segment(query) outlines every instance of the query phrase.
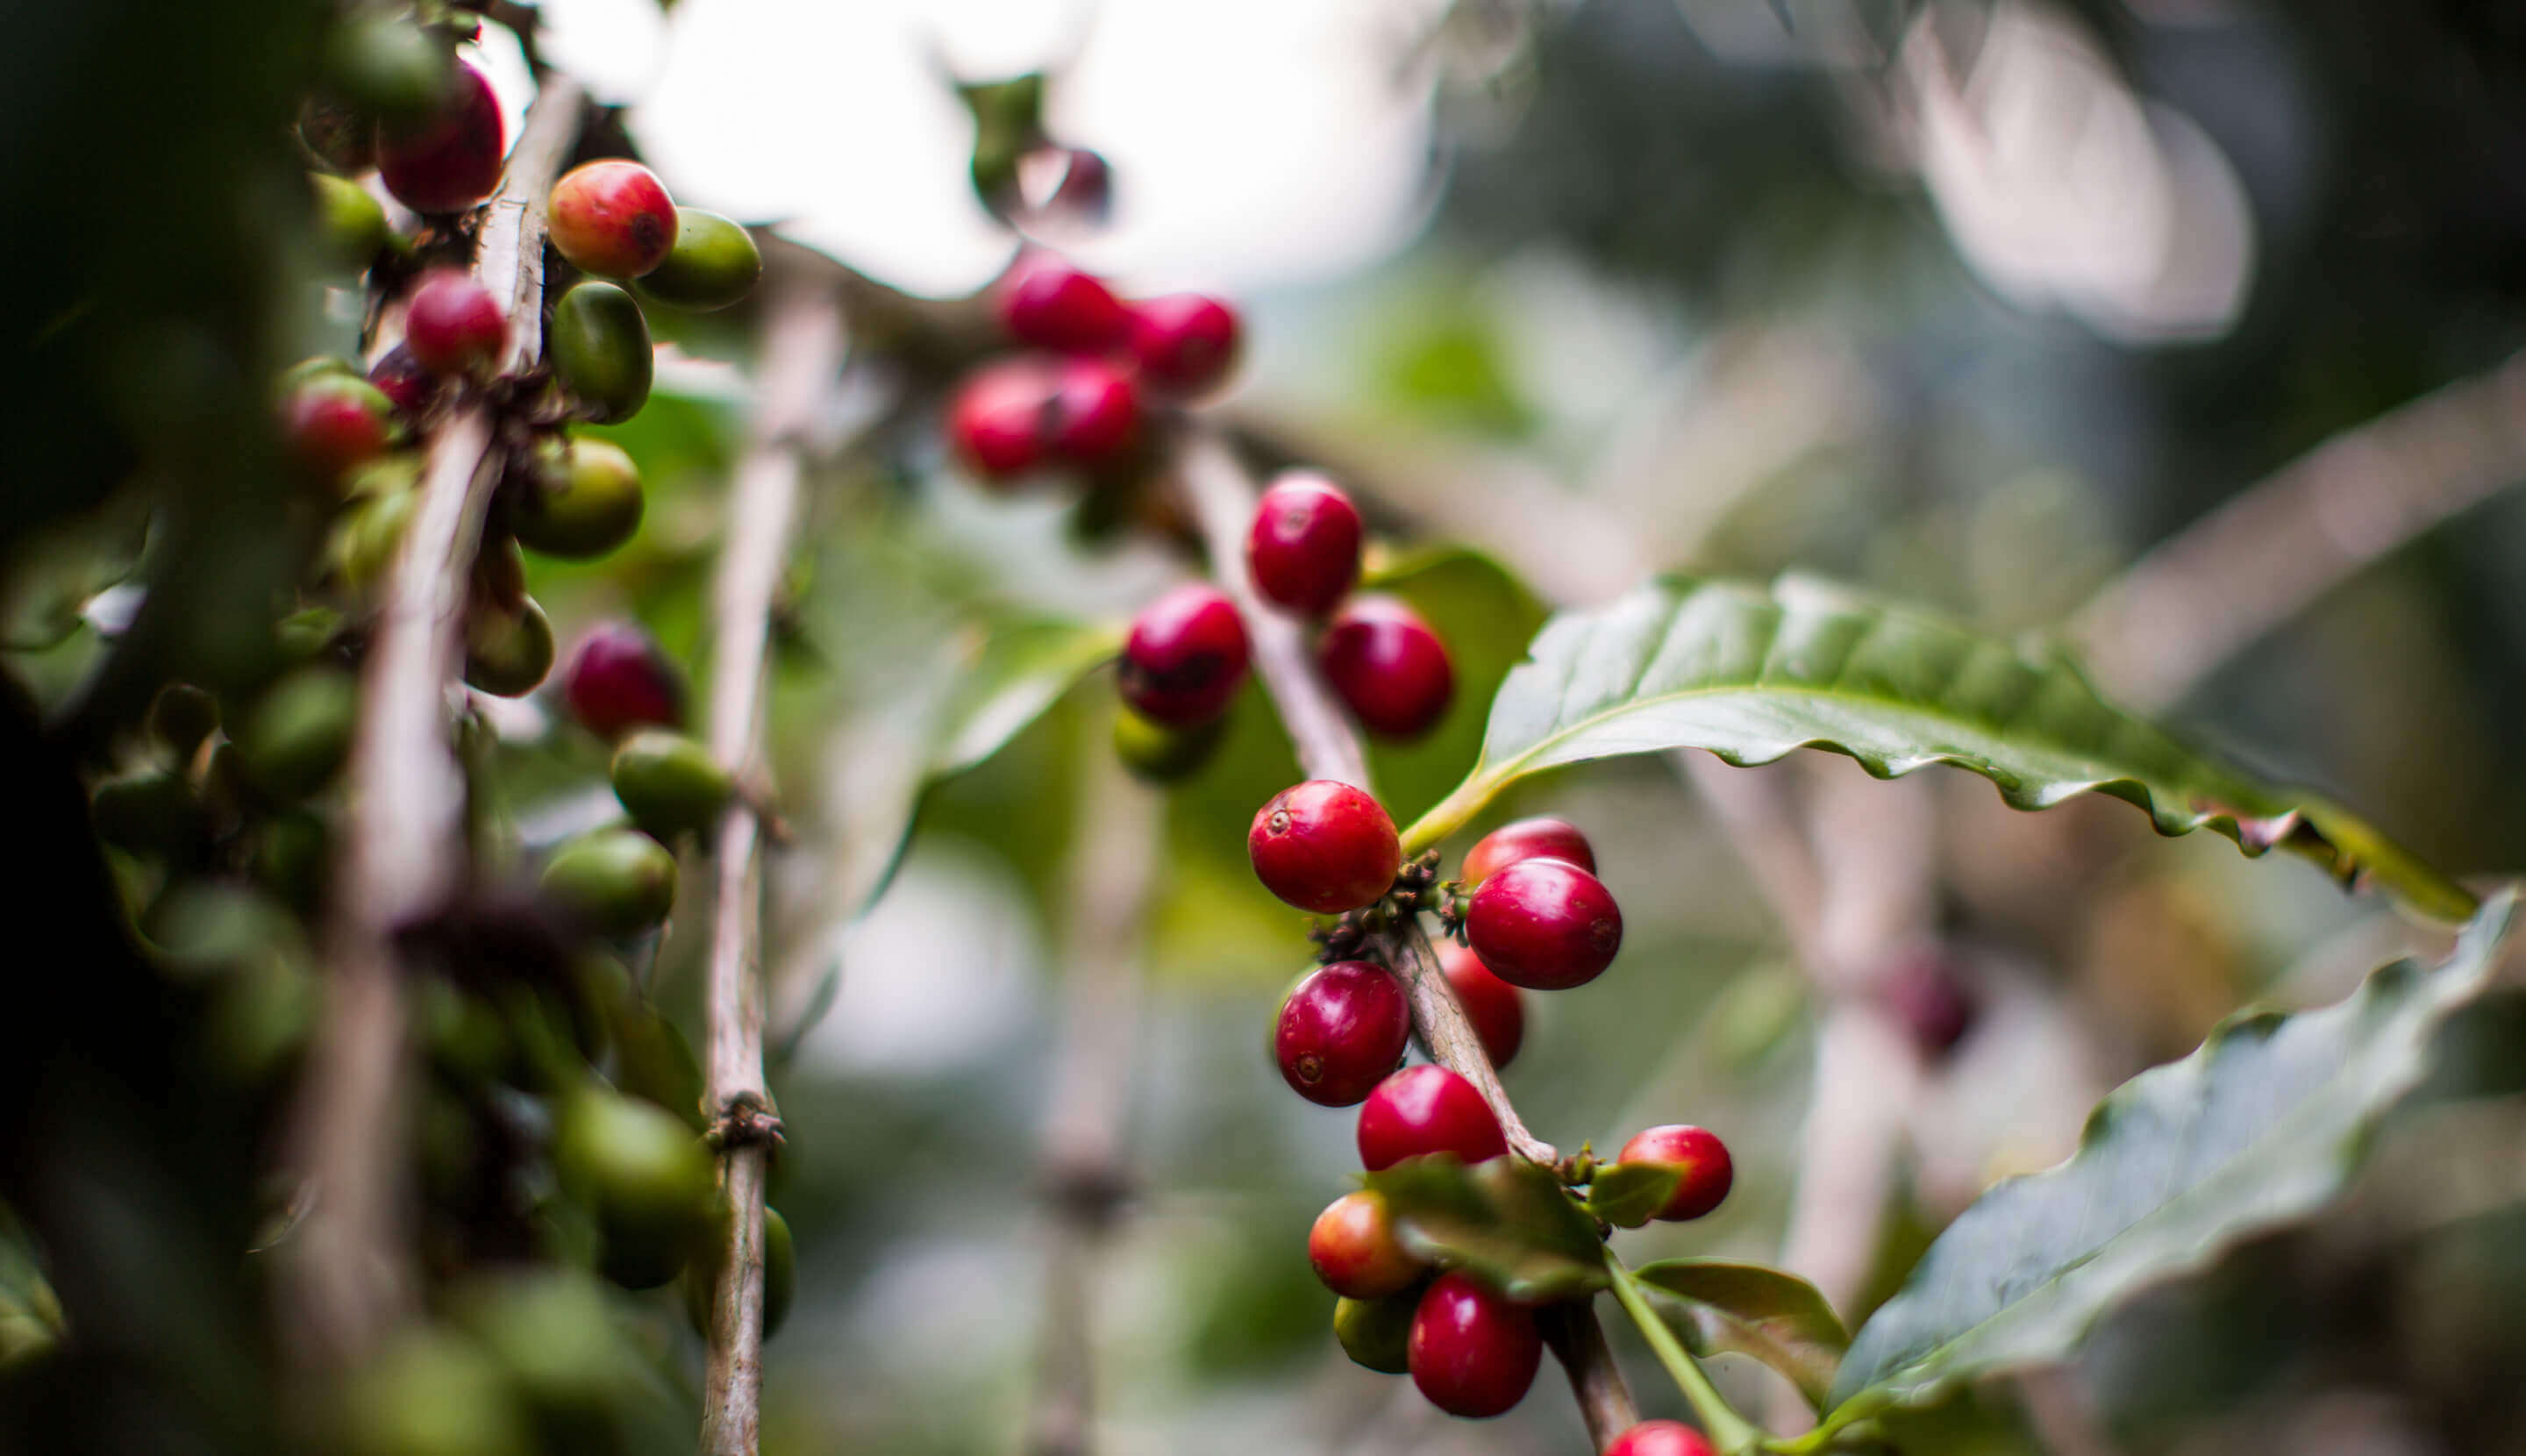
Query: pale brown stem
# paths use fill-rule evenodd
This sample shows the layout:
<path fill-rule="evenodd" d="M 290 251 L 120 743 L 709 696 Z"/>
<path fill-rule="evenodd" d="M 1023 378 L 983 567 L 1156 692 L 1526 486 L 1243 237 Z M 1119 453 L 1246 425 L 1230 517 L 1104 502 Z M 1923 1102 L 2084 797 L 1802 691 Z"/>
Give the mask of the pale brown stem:
<path fill-rule="evenodd" d="M 725 811 L 713 841 L 717 882 L 706 990 L 707 1043 L 705 1108 L 719 1149 L 727 1243 L 712 1295 L 701 1445 L 707 1456 L 754 1456 L 759 1444 L 764 1297 L 764 1188 L 770 1151 L 780 1132 L 764 1072 L 761 884 L 762 823 L 754 805 L 741 797 Z M 734 476 L 726 547 L 715 586 L 709 742 L 715 758 L 734 776 L 760 778 L 770 621 L 799 504 L 803 438 L 839 367 L 844 338 L 837 301 L 824 288 L 774 279 L 751 442 Z"/>
<path fill-rule="evenodd" d="M 1601 1452 L 1642 1419 L 1591 1305 L 1567 1304 L 1540 1310 L 1539 1319 L 1546 1343 L 1562 1364 L 1594 1449 Z"/>
<path fill-rule="evenodd" d="M 407 1028 L 396 936 L 458 892 L 465 877 L 465 779 L 450 737 L 469 577 L 497 470 L 491 409 L 478 394 L 455 407 L 427 441 L 419 504 L 394 562 L 363 669 L 359 723 L 349 758 L 343 873 L 322 939 L 331 973 L 323 1019 L 292 1118 L 292 1160 L 305 1180 L 307 1215 L 284 1249 L 277 1286 L 291 1354 L 312 1364 L 353 1364 L 411 1310 L 415 1294 L 406 1225 Z M 539 350 L 545 195 L 580 129 L 584 94 L 569 77 L 554 75 L 544 83 L 483 221 L 473 272 L 510 316 L 511 341 L 500 370 L 510 374 Z"/>

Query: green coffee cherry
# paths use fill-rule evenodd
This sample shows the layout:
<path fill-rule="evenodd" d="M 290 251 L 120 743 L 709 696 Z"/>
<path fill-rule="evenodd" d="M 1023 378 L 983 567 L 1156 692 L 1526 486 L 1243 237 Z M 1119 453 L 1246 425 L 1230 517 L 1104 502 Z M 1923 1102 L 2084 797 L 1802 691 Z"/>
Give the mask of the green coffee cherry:
<path fill-rule="evenodd" d="M 276 381 L 273 396 L 276 401 L 285 401 L 311 383 L 339 379 L 366 382 L 357 366 L 348 360 L 334 355 L 315 355 L 299 361 L 282 372 Z"/>
<path fill-rule="evenodd" d="M 708 1152 L 687 1127 L 663 1110 L 591 1084 L 567 1093 L 557 1117 L 553 1159 L 565 1184 L 593 1214 L 601 1239 L 600 1270 L 611 1280 L 630 1288 L 651 1288 L 675 1278 L 712 1224 L 715 1181 Z"/>
<path fill-rule="evenodd" d="M 332 850 L 330 829 L 321 815 L 293 808 L 276 814 L 260 827 L 255 843 L 254 875 L 257 880 L 285 902 L 303 912 L 321 905 L 329 879 Z"/>
<path fill-rule="evenodd" d="M 99 840 L 131 854 L 153 858 L 177 858 L 201 844 L 207 833 L 207 819 L 190 783 L 180 775 L 154 771 L 133 774 L 100 782 L 91 796 L 91 818 Z"/>
<path fill-rule="evenodd" d="M 671 911 L 678 883 L 675 857 L 655 839 L 632 829 L 611 828 L 585 834 L 561 848 L 548 863 L 539 881 L 544 895 L 597 935 L 628 936 L 657 928 Z"/>
<path fill-rule="evenodd" d="M 781 1214 L 767 1205 L 764 1211 L 764 1335 L 766 1339 L 780 1329 L 793 1300 L 795 1289 L 795 1255 L 791 1231 Z M 724 1261 L 733 1210 L 721 1205 L 705 1242 L 686 1269 L 682 1281 L 686 1314 L 694 1330 L 707 1338 L 710 1330 L 711 1304 Z"/>
<path fill-rule="evenodd" d="M 401 19 L 373 18 L 350 21 L 337 27 L 328 39 L 322 60 L 327 89 L 352 107 L 386 122 L 407 123 L 425 121 L 444 105 L 450 90 L 454 62 L 448 39 Z"/>
<path fill-rule="evenodd" d="M 616 423 L 632 417 L 646 401 L 653 377 L 654 354 L 645 320 L 632 296 L 615 283 L 590 280 L 574 286 L 555 304 L 548 331 L 547 354 L 559 381 L 598 423 Z"/>
<path fill-rule="evenodd" d="M 479 1339 L 506 1374 L 509 1385 L 546 1428 L 583 1433 L 600 1430 L 627 1390 L 642 1383 L 640 1360 L 618 1327 L 602 1284 L 577 1270 L 544 1267 L 482 1278 L 460 1289 L 451 1302 L 455 1321 Z"/>
<path fill-rule="evenodd" d="M 293 1065 L 312 1037 L 323 995 L 322 983 L 304 964 L 290 956 L 267 955 L 248 959 L 218 980 L 202 1032 L 210 1064 L 240 1086 L 265 1085 Z"/>
<path fill-rule="evenodd" d="M 334 264 L 353 275 L 364 272 L 388 245 L 392 235 L 381 205 L 370 192 L 352 180 L 316 173 L 310 176 L 316 193 L 318 228 L 326 253 Z"/>
<path fill-rule="evenodd" d="M 479 599 L 469 612 L 466 624 L 465 680 L 474 687 L 496 696 L 520 697 L 533 690 L 551 670 L 556 654 L 554 634 L 546 614 L 531 598 L 525 598 L 519 611 L 510 614 Z"/>
<path fill-rule="evenodd" d="M 342 627 L 342 614 L 334 608 L 318 604 L 289 614 L 275 625 L 275 646 L 285 663 L 303 664 L 326 650 L 339 634 Z"/>
<path fill-rule="evenodd" d="M 622 740 L 611 762 L 610 778 L 619 800 L 640 828 L 664 840 L 685 831 L 702 832 L 715 823 L 733 795 L 733 780 L 698 741 L 669 729 L 639 729 Z"/>
<path fill-rule="evenodd" d="M 325 554 L 328 570 L 344 591 L 354 597 L 365 599 L 381 592 L 391 572 L 403 534 L 418 507 L 417 490 L 365 487 L 355 483 L 352 497 L 331 527 Z M 354 482 L 368 480 L 382 484 L 389 477 L 369 472 L 354 477 Z"/>
<path fill-rule="evenodd" d="M 1418 1284 L 1407 1291 L 1374 1300 L 1338 1299 L 1334 1317 L 1334 1330 L 1346 1355 L 1356 1364 L 1383 1373 L 1399 1375 L 1408 1372 L 1407 1352 L 1411 1329 L 1423 1289 Z"/>
<path fill-rule="evenodd" d="M 512 1395 L 497 1361 L 472 1341 L 443 1330 L 414 1330 L 399 1336 L 345 1384 L 341 1411 L 343 1445 L 354 1456 L 528 1456 L 535 1449 L 526 1415 Z"/>
<path fill-rule="evenodd" d="M 626 1006 L 611 1028 L 616 1054 L 616 1082 L 623 1090 L 672 1113 L 697 1132 L 707 1126 L 701 1108 L 703 1079 L 699 1062 L 681 1029 L 670 1020 L 636 999 Z"/>
<path fill-rule="evenodd" d="M 237 742 L 249 778 L 262 790 L 283 800 L 300 799 L 319 790 L 333 777 L 348 756 L 358 709 L 357 682 L 350 673 L 328 665 L 303 667 L 285 676 L 267 690 L 240 730 Z"/>
<path fill-rule="evenodd" d="M 745 228 L 726 217 L 697 209 L 679 207 L 677 236 L 667 260 L 635 283 L 634 293 L 682 309 L 707 312 L 726 308 L 747 297 L 761 276 L 762 260 L 759 248 Z"/>
<path fill-rule="evenodd" d="M 175 682 L 161 689 L 152 702 L 147 723 L 152 733 L 168 746 L 178 760 L 189 760 L 220 723 L 218 700 L 210 693 L 189 683 Z"/>
<path fill-rule="evenodd" d="M 594 438 L 575 437 L 546 439 L 533 449 L 522 474 L 524 487 L 512 497 L 509 524 L 519 543 L 541 554 L 568 560 L 591 560 L 608 555 L 632 537 L 642 518 L 644 501 L 638 470 L 629 454 L 612 442 Z"/>
<path fill-rule="evenodd" d="M 1126 705 L 1118 704 L 1113 732 L 1116 753 L 1134 776 L 1147 782 L 1163 784 L 1181 780 L 1205 766 L 1224 735 L 1226 719 L 1218 719 L 1190 728 L 1172 728 L 1144 718 Z"/>

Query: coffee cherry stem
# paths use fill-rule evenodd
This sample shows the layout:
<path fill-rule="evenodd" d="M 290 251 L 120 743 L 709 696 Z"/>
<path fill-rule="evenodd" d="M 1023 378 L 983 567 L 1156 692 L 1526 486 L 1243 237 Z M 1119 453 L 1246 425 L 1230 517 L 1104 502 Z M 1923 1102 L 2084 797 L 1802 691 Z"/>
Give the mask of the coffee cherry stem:
<path fill-rule="evenodd" d="M 1608 1244 L 1603 1247 L 1603 1258 L 1614 1294 L 1692 1408 L 1700 1425 L 1720 1451 L 1735 1456 L 1758 1450 L 1763 1433 L 1729 1403 L 1648 1299 L 1645 1289 Z"/>

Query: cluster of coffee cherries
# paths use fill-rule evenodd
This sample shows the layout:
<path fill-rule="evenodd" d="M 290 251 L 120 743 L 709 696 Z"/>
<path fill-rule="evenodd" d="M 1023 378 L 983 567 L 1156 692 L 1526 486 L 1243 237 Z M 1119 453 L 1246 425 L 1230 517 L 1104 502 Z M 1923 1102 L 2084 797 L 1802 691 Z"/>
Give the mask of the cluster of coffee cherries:
<path fill-rule="evenodd" d="M 1467 1270 L 1437 1267 L 1409 1248 L 1380 1194 L 1364 1189 L 1340 1197 L 1318 1218 L 1308 1238 L 1312 1266 L 1337 1296 L 1335 1332 L 1351 1359 L 1375 1371 L 1409 1375 L 1438 1407 L 1461 1417 L 1495 1417 L 1521 1400 L 1539 1368 L 1542 1342 L 1535 1314 Z M 1556 819 L 1531 819 L 1492 830 L 1466 855 L 1461 881 L 1439 897 L 1440 917 L 1464 935 L 1442 958 L 1442 970 L 1490 1060 L 1505 1065 L 1523 1040 L 1522 990 L 1561 990 L 1591 982 L 1609 966 L 1621 944 L 1621 912 L 1595 874 L 1592 848 L 1579 828 Z M 1412 1158 L 1441 1154 L 1471 1164 L 1509 1154 L 1499 1118 L 1471 1080 L 1438 1064 L 1401 1067 L 1414 1029 L 1409 996 L 1393 969 L 1367 959 L 1336 959 L 1307 974 L 1282 1000 L 1272 1049 L 1287 1083 L 1322 1106 L 1360 1106 L 1355 1138 L 1364 1169 L 1376 1173 Z M 1255 815 L 1247 845 L 1258 879 L 1283 901 L 1317 914 L 1347 915 L 1389 900 L 1397 914 L 1418 913 L 1423 890 L 1403 874 L 1398 831 L 1374 796 L 1339 781 L 1310 780 L 1278 794 Z M 1646 1129 L 1625 1143 L 1616 1162 L 1669 1168 L 1678 1184 L 1655 1218 L 1682 1221 L 1705 1216 L 1727 1196 L 1734 1169 L 1722 1140 L 1699 1127 L 1673 1125 Z M 1626 1434 L 1639 1456 L 1699 1449 L 1671 1441 L 1700 1438 L 1682 1426 L 1671 1435 L 1653 1426 Z M 1328 947 L 1356 943 L 1334 933 Z"/>

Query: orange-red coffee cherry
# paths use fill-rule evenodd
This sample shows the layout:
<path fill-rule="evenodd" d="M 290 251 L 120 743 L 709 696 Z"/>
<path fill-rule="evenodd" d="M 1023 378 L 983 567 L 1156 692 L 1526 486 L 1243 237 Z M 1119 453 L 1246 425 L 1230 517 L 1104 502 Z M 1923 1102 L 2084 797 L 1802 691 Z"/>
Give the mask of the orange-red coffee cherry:
<path fill-rule="evenodd" d="M 1425 1267 L 1400 1244 L 1385 1199 L 1371 1190 L 1358 1190 L 1339 1198 L 1318 1216 L 1310 1230 L 1308 1245 L 1310 1263 L 1320 1280 L 1336 1293 L 1348 1298 L 1370 1300 L 1386 1297 L 1407 1288 L 1423 1275 Z"/>
<path fill-rule="evenodd" d="M 1275 1025 L 1274 1051 L 1281 1073 L 1293 1090 L 1309 1100 L 1329 1107 L 1359 1104 L 1401 1063 L 1410 1033 L 1409 1003 L 1396 977 L 1384 967 L 1365 961 L 1342 961 L 1324 966 L 1304 977 L 1284 1001 Z"/>
<path fill-rule="evenodd" d="M 1566 989 L 1590 982 L 1608 967 L 1619 949 L 1622 936 L 1621 914 L 1610 892 L 1594 876 L 1568 861 L 1544 858 L 1519 861 L 1486 879 L 1470 898 L 1465 923 L 1467 941 L 1486 967 L 1512 985 L 1539 990 Z"/>
<path fill-rule="evenodd" d="M 1227 304 L 1205 295 L 1185 292 L 1141 301 L 1130 309 L 1130 346 L 1144 378 L 1163 391 L 1187 396 L 1205 393 L 1223 381 L 1235 366 L 1239 350 L 1240 329 L 1238 316 Z"/>
<path fill-rule="evenodd" d="M 1216 720 L 1227 708 L 1247 677 L 1250 647 L 1242 622 L 1228 596 L 1206 583 L 1188 582 L 1171 589 L 1142 609 L 1134 620 L 1118 666 L 1118 683 L 1124 699 L 1143 717 L 1171 728 L 1194 727 Z"/>
<path fill-rule="evenodd" d="M 1444 714 L 1453 696 L 1454 679 L 1447 650 L 1426 622 L 1405 603 L 1390 597 L 1371 596 L 1354 599 L 1329 626 L 1318 647 L 1318 666 L 1331 685 L 1369 731 L 1391 738 L 1413 738 L 1429 730 Z"/>
<path fill-rule="evenodd" d="M 1258 878 L 1277 897 L 1297 908 L 1319 914 L 1337 915 L 1374 903 L 1390 889 L 1402 864 L 1399 837 L 1390 818 L 1373 796 L 1350 784 L 1315 778 L 1282 791 L 1258 810 L 1249 830 L 1249 856 Z"/>
<path fill-rule="evenodd" d="M 328 483 L 338 482 L 353 469 L 384 454 L 393 436 L 392 402 L 383 392 L 362 380 L 346 375 L 325 375 L 309 378 L 289 394 L 282 407 L 282 433 L 291 453 L 311 475 Z"/>
<path fill-rule="evenodd" d="M 1470 1418 L 1492 1418 L 1514 1407 L 1529 1389 L 1540 1366 L 1542 1345 L 1534 1313 L 1462 1272 L 1449 1272 L 1433 1282 L 1416 1312 L 1408 1348 L 1409 1369 L 1416 1386 L 1433 1404 L 1451 1415 Z"/>
<path fill-rule="evenodd" d="M 960 384 L 950 404 L 947 423 L 950 446 L 960 460 L 986 482 L 1004 482 L 1023 476 L 1044 464 L 1042 421 L 1052 395 L 1051 372 L 1041 360 L 1020 358 L 993 361 L 974 371 Z"/>
<path fill-rule="evenodd" d="M 476 68 L 460 62 L 454 69 L 447 99 L 433 117 L 409 127 L 380 127 L 378 161 L 381 178 L 392 195 L 417 212 L 432 214 L 458 212 L 479 204 L 496 190 L 502 171 L 505 146 L 504 126 L 497 98 L 487 78 Z"/>
<path fill-rule="evenodd" d="M 1717 1449 L 1701 1432 L 1679 1422 L 1661 1420 L 1642 1423 L 1625 1431 L 1605 1449 L 1604 1456 L 1719 1456 Z"/>
<path fill-rule="evenodd" d="M 575 266 L 589 274 L 618 280 L 639 277 L 661 266 L 673 248 L 678 232 L 677 210 L 662 182 L 647 168 L 626 159 L 587 162 L 565 175 L 553 186 L 549 201 L 549 236 L 555 248 Z"/>
<path fill-rule="evenodd" d="M 1000 289 L 998 300 L 1001 321 L 1012 337 L 1028 344 L 1062 353 L 1092 354 L 1124 345 L 1132 327 L 1132 315 L 1100 279 L 1057 258 L 1040 255 L 1019 261 Z"/>
<path fill-rule="evenodd" d="M 1522 1044 L 1525 1021 L 1521 991 L 1491 973 L 1470 948 L 1446 941 L 1440 951 L 1440 967 L 1494 1068 L 1507 1068 Z"/>
<path fill-rule="evenodd" d="M 491 294 L 464 271 L 440 268 L 427 275 L 413 293 L 407 310 L 404 346 L 417 364 L 434 374 L 449 375 L 479 372 L 496 364 L 508 338 L 508 323 L 500 307 Z"/>
<path fill-rule="evenodd" d="M 574 718 L 592 732 L 609 740 L 637 726 L 682 727 L 685 687 L 681 675 L 645 631 L 629 622 L 607 622 L 594 627 L 581 639 L 565 671 L 564 696 Z"/>
<path fill-rule="evenodd" d="M 1685 1221 L 1698 1218 L 1714 1210 L 1726 1197 L 1733 1182 L 1733 1161 L 1724 1143 L 1709 1130 L 1690 1125 L 1664 1125 L 1642 1130 L 1623 1145 L 1616 1161 L 1626 1164 L 1640 1163 L 1673 1168 L 1682 1176 L 1676 1191 L 1654 1218 L 1664 1221 Z"/>
<path fill-rule="evenodd" d="M 1447 1152 L 1470 1164 L 1506 1154 L 1506 1140 L 1495 1115 L 1470 1081 L 1445 1068 L 1423 1064 L 1389 1075 L 1370 1093 L 1359 1116 L 1355 1137 L 1364 1167 L 1371 1172 L 1381 1171 L 1406 1158 Z"/>
<path fill-rule="evenodd" d="M 1248 534 L 1246 553 L 1249 572 L 1259 594 L 1274 605 L 1301 616 L 1320 617 L 1335 609 L 1356 584 L 1361 567 L 1362 521 L 1353 503 L 1330 480 L 1309 471 L 1284 474 L 1260 498 Z"/>
<path fill-rule="evenodd" d="M 1043 449 L 1054 460 L 1091 470 L 1112 464 L 1128 452 L 1137 437 L 1140 412 L 1137 387 L 1128 374 L 1103 359 L 1078 358 L 1061 360 L 1052 373 L 1050 401 L 1041 421 Z"/>
<path fill-rule="evenodd" d="M 1553 858 L 1565 860 L 1593 875 L 1597 865 L 1588 838 L 1576 827 L 1556 818 L 1539 817 L 1514 822 L 1486 834 L 1463 858 L 1460 880 L 1470 890 L 1505 866 L 1527 859 Z"/>

